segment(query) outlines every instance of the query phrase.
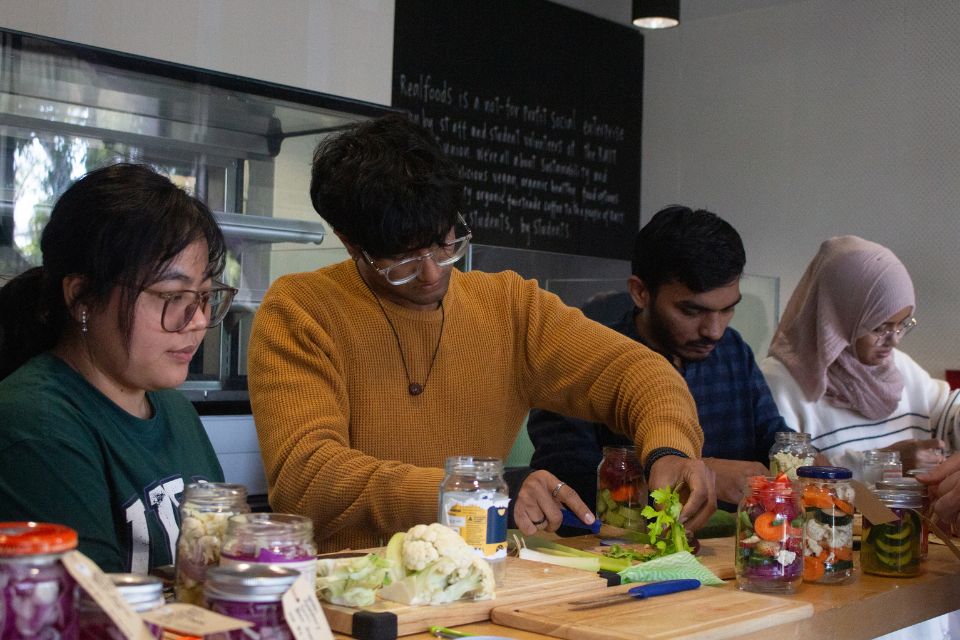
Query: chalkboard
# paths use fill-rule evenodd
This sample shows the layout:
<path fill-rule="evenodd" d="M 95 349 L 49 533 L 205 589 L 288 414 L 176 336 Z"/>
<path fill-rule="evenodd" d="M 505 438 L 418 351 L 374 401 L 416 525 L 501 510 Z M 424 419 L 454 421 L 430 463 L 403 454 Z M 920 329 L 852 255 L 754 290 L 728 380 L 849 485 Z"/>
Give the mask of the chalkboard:
<path fill-rule="evenodd" d="M 448 154 L 459 162 L 467 185 L 465 215 L 474 230 L 476 243 L 628 260 L 639 221 L 643 38 L 637 30 L 542 0 L 396 0 L 393 105 L 408 110 L 415 120 L 433 130 Z"/>

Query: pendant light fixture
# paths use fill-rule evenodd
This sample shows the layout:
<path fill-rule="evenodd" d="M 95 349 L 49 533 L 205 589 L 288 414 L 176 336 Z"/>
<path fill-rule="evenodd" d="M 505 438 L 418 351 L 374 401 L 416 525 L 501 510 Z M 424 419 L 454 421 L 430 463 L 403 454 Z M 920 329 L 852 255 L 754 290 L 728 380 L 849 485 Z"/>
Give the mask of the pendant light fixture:
<path fill-rule="evenodd" d="M 633 0 L 632 7 L 633 25 L 648 29 L 660 29 L 674 27 L 679 25 L 680 13 L 680 0 Z"/>

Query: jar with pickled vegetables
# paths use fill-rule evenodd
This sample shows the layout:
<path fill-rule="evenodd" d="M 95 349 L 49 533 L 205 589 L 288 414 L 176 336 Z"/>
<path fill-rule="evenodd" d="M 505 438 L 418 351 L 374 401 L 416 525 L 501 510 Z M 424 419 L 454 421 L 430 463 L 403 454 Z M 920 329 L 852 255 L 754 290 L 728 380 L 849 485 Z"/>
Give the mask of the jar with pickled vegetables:
<path fill-rule="evenodd" d="M 834 584 L 850 581 L 854 574 L 853 551 L 854 489 L 851 483 L 852 473 L 847 467 L 805 466 L 796 470 L 802 489 L 802 500 L 805 514 L 804 537 L 803 579 L 808 582 Z"/>
<path fill-rule="evenodd" d="M 159 578 L 136 574 L 112 573 L 107 575 L 116 587 L 126 603 L 137 613 L 142 613 L 164 606 L 163 583 Z M 125 637 L 108 616 L 87 593 L 82 593 L 80 601 L 80 640 L 125 640 Z M 163 640 L 163 630 L 160 626 L 145 622 L 152 638 Z"/>
<path fill-rule="evenodd" d="M 0 617 L 0 640 L 19 640 L 23 638 L 55 638 L 61 640 L 76 640 L 78 636 L 78 586 L 61 562 L 61 556 L 77 547 L 77 532 L 63 525 L 32 522 L 1 522 L 0 527 Z"/>
<path fill-rule="evenodd" d="M 921 499 L 920 513 L 928 517 L 931 517 L 931 501 L 927 485 L 922 483 L 914 477 L 903 477 L 880 480 L 876 483 L 877 490 L 891 490 L 913 492 L 919 494 Z M 929 543 L 929 526 L 927 518 L 921 518 L 921 532 L 920 555 L 922 561 L 928 557 Z"/>
<path fill-rule="evenodd" d="M 817 451 L 811 443 L 811 434 L 788 431 L 775 433 L 775 442 L 769 453 L 770 469 L 771 476 L 775 477 L 784 472 L 792 481 L 797 479 L 796 471 L 799 467 L 813 465 Z"/>
<path fill-rule="evenodd" d="M 642 467 L 633 447 L 605 446 L 603 450 L 603 457 L 597 469 L 597 498 L 596 513 L 601 522 L 617 527 L 633 530 L 644 530 L 645 523 L 641 513 L 647 502 L 647 495 Z"/>
<path fill-rule="evenodd" d="M 207 568 L 219 565 L 221 548 L 229 517 L 251 511 L 246 501 L 247 491 L 243 485 L 226 483 L 204 483 L 192 483 L 186 487 L 180 507 L 180 535 L 177 542 L 175 592 L 178 601 L 198 605 L 203 604 L 203 583 Z"/>
<path fill-rule="evenodd" d="M 317 548 L 313 538 L 313 525 L 310 519 L 301 515 L 278 513 L 252 513 L 233 516 L 229 519 L 220 558 L 220 566 L 233 566 L 241 563 L 275 565 L 296 570 L 307 576 L 311 586 L 315 585 L 317 568 Z"/>
<path fill-rule="evenodd" d="M 278 566 L 239 564 L 234 566 L 213 568 L 208 571 L 204 591 L 207 606 L 214 612 L 253 623 L 253 628 L 213 634 L 205 636 L 205 640 L 246 640 L 253 638 L 276 640 L 295 640 L 286 622 L 282 605 L 282 597 L 300 575 L 298 571 Z"/>
<path fill-rule="evenodd" d="M 739 589 L 747 591 L 784 594 L 794 593 L 802 579 L 803 557 L 803 509 L 800 492 L 796 484 L 783 473 L 775 477 L 754 476 L 748 480 L 744 498 L 738 507 L 735 568 Z"/>
<path fill-rule="evenodd" d="M 866 573 L 885 576 L 900 577 L 912 577 L 920 574 L 920 545 L 922 533 L 920 511 L 922 504 L 920 495 L 915 492 L 895 491 L 875 491 L 876 497 L 894 512 L 897 517 L 893 522 L 873 524 L 864 516 L 860 558 L 862 570 Z"/>

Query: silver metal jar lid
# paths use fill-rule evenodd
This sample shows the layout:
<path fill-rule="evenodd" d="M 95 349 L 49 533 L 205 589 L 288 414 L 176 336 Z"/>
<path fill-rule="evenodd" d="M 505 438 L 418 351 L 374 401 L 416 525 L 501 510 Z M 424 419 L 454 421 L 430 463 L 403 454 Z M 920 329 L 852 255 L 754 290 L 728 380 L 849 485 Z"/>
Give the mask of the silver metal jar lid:
<path fill-rule="evenodd" d="M 909 491 L 919 493 L 922 495 L 926 495 L 928 487 L 915 478 L 909 477 L 903 477 L 901 478 L 894 478 L 878 480 L 876 483 L 876 490 Z"/>
<path fill-rule="evenodd" d="M 236 600 L 250 602 L 267 602 L 278 601 L 300 575 L 298 571 L 271 565 L 241 563 L 227 567 L 222 566 L 209 569 L 206 573 L 204 591 L 206 597 L 221 600 Z"/>
<path fill-rule="evenodd" d="M 876 497 L 884 503 L 887 507 L 896 508 L 908 508 L 917 509 L 922 507 L 922 498 L 921 494 L 914 490 L 879 490 L 875 491 Z"/>
<path fill-rule="evenodd" d="M 125 573 L 111 573 L 107 575 L 116 587 L 127 604 L 137 612 L 147 611 L 162 606 L 164 602 L 162 580 L 153 576 Z M 99 607 L 87 593 L 83 591 L 80 602 L 80 607 L 89 610 L 99 609 Z"/>

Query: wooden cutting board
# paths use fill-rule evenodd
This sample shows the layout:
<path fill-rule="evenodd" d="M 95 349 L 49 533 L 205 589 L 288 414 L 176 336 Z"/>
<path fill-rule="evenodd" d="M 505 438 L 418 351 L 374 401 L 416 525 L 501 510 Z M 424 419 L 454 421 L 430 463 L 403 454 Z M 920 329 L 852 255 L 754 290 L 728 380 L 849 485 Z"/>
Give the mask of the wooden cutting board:
<path fill-rule="evenodd" d="M 405 635 L 425 631 L 433 624 L 446 627 L 488 620 L 493 606 L 514 605 L 545 598 L 560 600 L 572 599 L 573 594 L 605 589 L 607 582 L 594 573 L 508 557 L 503 584 L 497 586 L 495 600 L 463 601 L 441 605 L 411 606 L 380 599 L 371 607 L 355 608 L 322 603 L 328 622 L 334 631 L 360 638 L 390 637 L 390 627 L 395 627 L 395 635 Z"/>
<path fill-rule="evenodd" d="M 571 640 L 657 640 L 693 638 L 715 640 L 738 637 L 743 634 L 810 617 L 814 613 L 812 604 L 791 599 L 737 591 L 733 586 L 709 587 L 641 600 L 630 599 L 594 609 L 573 610 L 567 602 L 624 592 L 633 585 L 624 585 L 580 594 L 573 597 L 547 599 L 518 605 L 496 606 L 491 613 L 491 620 L 496 624 Z"/>

